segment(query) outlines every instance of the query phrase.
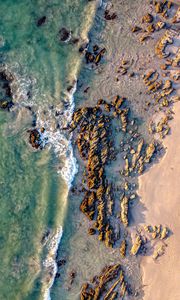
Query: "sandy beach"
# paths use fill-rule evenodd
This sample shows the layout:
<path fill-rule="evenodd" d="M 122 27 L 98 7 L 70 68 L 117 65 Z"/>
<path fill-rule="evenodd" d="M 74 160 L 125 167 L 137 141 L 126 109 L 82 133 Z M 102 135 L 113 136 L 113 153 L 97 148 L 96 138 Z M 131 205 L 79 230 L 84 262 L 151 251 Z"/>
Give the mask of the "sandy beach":
<path fill-rule="evenodd" d="M 176 300 L 180 299 L 180 271 L 180 262 L 179 258 L 180 246 L 180 237 L 179 233 L 180 229 L 180 208 L 179 204 L 180 194 L 179 184 L 180 170 L 180 159 L 179 155 L 180 151 L 180 137 L 179 133 L 180 121 L 180 104 L 178 103 L 175 107 L 175 117 L 171 124 L 172 131 L 170 135 L 165 139 L 164 144 L 166 148 L 166 153 L 160 163 L 155 165 L 146 173 L 140 177 L 140 184 L 139 193 L 141 200 L 145 207 L 145 223 L 154 225 L 158 222 L 167 226 L 171 229 L 172 234 L 166 242 L 167 246 L 165 253 L 159 260 L 155 261 L 150 257 L 144 257 L 142 260 L 143 282 L 145 295 L 143 299 L 148 300 L 154 299 L 159 300 L 167 300 L 169 299 Z"/>

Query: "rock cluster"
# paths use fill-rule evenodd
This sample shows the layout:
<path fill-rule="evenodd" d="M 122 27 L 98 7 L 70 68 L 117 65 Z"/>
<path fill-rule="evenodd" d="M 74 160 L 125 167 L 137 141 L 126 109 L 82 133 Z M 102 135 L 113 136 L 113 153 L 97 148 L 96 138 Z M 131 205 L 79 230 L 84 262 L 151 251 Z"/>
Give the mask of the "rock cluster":
<path fill-rule="evenodd" d="M 150 144 L 145 144 L 144 140 L 145 139 L 141 138 L 137 140 L 137 144 L 136 149 L 134 148 L 132 148 L 130 152 L 126 158 L 125 159 L 125 164 L 124 169 L 122 172 L 123 175 L 127 177 L 134 172 L 140 174 L 142 174 L 145 168 L 146 164 L 150 163 L 153 157 L 156 152 L 156 143 L 152 141 Z"/>
<path fill-rule="evenodd" d="M 137 32 L 137 33 L 141 32 L 140 38 L 140 42 L 143 42 L 150 38 L 152 34 L 153 33 L 167 27 L 169 28 L 169 25 L 164 22 L 164 19 L 168 19 L 170 14 L 171 10 L 172 3 L 169 1 L 165 1 L 161 2 L 157 1 L 153 1 L 154 9 L 154 17 L 153 14 L 148 13 L 142 17 L 141 22 L 141 26 L 134 25 L 131 29 L 133 33 Z M 172 40 L 174 33 L 174 31 L 168 29 L 165 34 L 159 41 L 156 46 L 156 50 L 155 51 L 157 55 L 161 58 L 167 57 L 169 55 L 164 52 L 165 48 L 168 44 L 171 44 L 173 40 Z M 176 13 L 172 19 L 171 20 L 172 23 L 179 23 L 180 15 L 180 9 L 178 8 Z"/>
<path fill-rule="evenodd" d="M 97 234 L 99 240 L 104 242 L 107 247 L 113 247 L 115 243 L 121 236 L 115 234 L 113 218 L 117 218 L 113 211 L 115 203 L 112 186 L 106 176 L 105 168 L 107 164 L 116 158 L 116 152 L 114 148 L 112 137 L 112 121 L 114 118 L 119 120 L 121 124 L 121 132 L 125 135 L 129 134 L 128 124 L 130 123 L 129 114 L 129 109 L 126 105 L 126 99 L 118 95 L 109 103 L 103 99 L 99 99 L 94 107 L 83 107 L 76 110 L 73 115 L 72 121 L 70 125 L 70 130 L 78 133 L 74 133 L 78 150 L 81 157 L 85 164 L 85 178 L 83 181 L 86 190 L 84 198 L 80 205 L 80 209 L 89 220 L 94 222 L 89 228 L 88 232 L 91 236 Z M 135 141 L 137 148 L 131 149 L 125 159 L 125 167 L 121 174 L 127 177 L 134 172 L 142 173 L 144 169 L 144 165 L 150 162 L 156 150 L 156 144 L 153 142 L 147 145 L 142 138 Z M 128 218 L 129 202 L 137 196 L 129 193 L 127 184 L 120 200 L 120 215 L 117 217 L 125 229 L 129 222 Z M 121 252 L 126 254 L 126 244 L 123 243 Z"/>
<path fill-rule="evenodd" d="M 177 32 L 171 29 L 172 30 L 168 29 L 170 30 L 166 30 L 165 34 L 159 39 L 155 47 L 155 53 L 158 57 L 162 59 L 163 58 L 165 58 L 169 56 L 169 53 L 167 53 L 166 54 L 165 49 L 167 46 L 168 45 L 173 43 L 173 38 L 177 33 Z"/>
<path fill-rule="evenodd" d="M 87 283 L 83 284 L 81 291 L 81 300 L 98 300 L 102 299 L 107 300 L 120 298 L 123 299 L 126 293 L 126 290 L 127 286 L 125 281 L 123 272 L 120 264 L 116 264 L 114 265 L 108 266 L 104 268 L 99 276 L 95 276 L 93 280 L 91 282 L 93 283 Z"/>
<path fill-rule="evenodd" d="M 80 209 L 90 221 L 95 221 L 88 231 L 90 235 L 98 234 L 99 240 L 103 241 L 107 247 L 112 247 L 118 238 L 115 235 L 112 219 L 115 217 L 113 211 L 115 203 L 112 186 L 106 176 L 105 168 L 107 164 L 116 158 L 116 152 L 113 144 L 112 125 L 112 119 L 119 119 L 121 125 L 120 129 L 124 135 L 127 132 L 129 108 L 126 107 L 126 100 L 118 95 L 109 103 L 103 99 L 99 99 L 94 107 L 83 107 L 76 110 L 73 115 L 72 121 L 70 125 L 70 130 L 73 131 L 76 129 L 77 134 L 74 133 L 78 150 L 81 157 L 85 164 L 85 178 L 83 182 L 86 186 L 86 190 L 84 198 L 80 206 Z M 128 226 L 128 199 L 125 194 L 120 204 L 121 209 L 120 218 L 121 222 L 124 227 Z"/>
<path fill-rule="evenodd" d="M 149 233 L 151 238 L 154 239 L 158 238 L 162 240 L 168 237 L 169 233 L 169 229 L 165 226 L 159 225 L 152 226 L 148 225 L 149 226 L 144 226 L 144 230 Z"/>
<path fill-rule="evenodd" d="M 101 60 L 104 56 L 106 52 L 106 49 L 104 48 L 100 50 L 99 51 L 99 46 L 95 45 L 93 48 L 93 51 L 92 52 L 88 51 L 85 52 L 85 56 L 86 62 L 87 64 L 91 63 L 95 63 L 93 64 L 97 65 L 99 64 Z"/>
<path fill-rule="evenodd" d="M 145 255 L 152 255 L 152 258 L 156 259 L 163 254 L 165 250 L 164 246 L 166 245 L 164 241 L 169 235 L 169 230 L 166 226 L 158 225 L 150 226 L 152 225 L 145 225 L 137 229 L 135 238 L 133 238 L 132 246 L 130 251 L 131 255 L 138 255 L 136 254 Z M 163 251 L 160 250 L 164 249 L 163 250 Z"/>
<path fill-rule="evenodd" d="M 80 206 L 80 210 L 87 216 L 89 220 L 95 220 L 94 229 L 89 231 L 90 235 L 98 231 L 99 240 L 105 241 L 106 246 L 113 246 L 113 231 L 109 219 L 110 215 L 112 215 L 113 206 L 112 189 L 105 176 L 105 166 L 108 162 L 115 158 L 115 152 L 111 138 L 111 118 L 101 111 L 103 110 L 98 106 L 82 108 L 74 112 L 71 125 L 71 131 L 78 127 L 78 135 L 76 141 L 81 158 L 86 162 L 86 180 L 87 190 L 84 198 Z M 101 101 L 98 102 L 100 106 Z"/>
<path fill-rule="evenodd" d="M 164 138 L 168 134 L 170 130 L 169 122 L 172 118 L 172 113 L 168 108 L 175 102 L 180 100 L 180 96 L 175 95 L 176 91 L 174 84 L 178 81 L 180 77 L 180 73 L 178 69 L 174 69 L 179 66 L 180 62 L 180 52 L 178 49 L 176 53 L 167 52 L 166 49 L 167 46 L 173 44 L 174 40 L 178 37 L 178 28 L 174 24 L 179 23 L 180 10 L 179 6 L 173 18 L 170 17 L 172 3 L 168 1 L 156 2 L 158 1 L 152 1 L 153 6 L 154 4 L 155 15 L 152 21 L 153 23 L 148 26 L 145 30 L 148 31 L 148 34 L 153 35 L 153 38 L 157 38 L 153 34 L 154 31 L 158 31 L 166 27 L 166 31 L 163 30 L 163 34 L 157 41 L 155 45 L 155 53 L 157 57 L 164 60 L 163 64 L 160 67 L 160 71 L 153 69 L 147 71 L 143 76 L 143 80 L 147 88 L 147 93 L 152 96 L 152 101 L 147 101 L 146 103 L 147 107 L 153 106 L 158 106 L 159 110 L 163 111 L 164 115 L 156 125 L 153 121 L 150 122 L 149 129 L 150 134 L 158 134 L 160 138 Z M 148 18 L 149 14 L 143 17 L 143 23 Z M 168 25 L 164 22 L 164 18 L 168 19 Z M 151 146 L 148 151 L 154 150 Z M 137 30 L 133 30 L 134 33 Z M 163 20 L 160 18 L 163 17 Z M 173 70 L 170 68 L 173 67 Z"/>
<path fill-rule="evenodd" d="M 41 150 L 42 144 L 42 134 L 44 133 L 45 129 L 43 128 L 39 129 L 41 130 L 36 129 L 28 130 L 29 134 L 29 142 L 33 148 L 38 149 L 40 148 Z"/>
<path fill-rule="evenodd" d="M 104 14 L 104 18 L 107 20 L 113 20 L 117 18 L 117 14 L 115 12 L 111 13 L 109 10 L 105 10 Z"/>

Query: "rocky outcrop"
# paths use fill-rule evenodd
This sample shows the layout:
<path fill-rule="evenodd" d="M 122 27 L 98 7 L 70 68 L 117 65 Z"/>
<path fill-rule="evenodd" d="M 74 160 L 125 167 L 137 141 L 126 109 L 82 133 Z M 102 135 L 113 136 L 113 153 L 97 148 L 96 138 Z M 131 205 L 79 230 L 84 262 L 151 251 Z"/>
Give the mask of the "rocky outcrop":
<path fill-rule="evenodd" d="M 136 255 L 140 249 L 142 242 L 141 237 L 138 235 L 137 235 L 134 241 L 131 249 L 131 253 L 132 255 Z"/>
<path fill-rule="evenodd" d="M 37 129 L 28 130 L 29 136 L 29 142 L 33 148 L 37 149 L 41 149 L 42 147 L 42 134 L 44 133 L 45 129 L 43 128 L 39 129 L 41 130 Z"/>
<path fill-rule="evenodd" d="M 128 225 L 128 206 L 129 198 L 128 200 L 127 196 L 124 196 L 121 201 L 121 220 L 125 227 L 129 226 Z"/>
<path fill-rule="evenodd" d="M 115 299 L 121 297 L 122 300 L 126 293 L 126 287 L 127 285 L 125 281 L 123 272 L 120 264 L 116 264 L 114 265 L 105 267 L 99 276 L 95 276 L 95 280 L 91 280 L 92 283 L 87 283 L 83 284 L 81 291 L 81 300 L 98 300 L 105 299 L 103 300 Z"/>

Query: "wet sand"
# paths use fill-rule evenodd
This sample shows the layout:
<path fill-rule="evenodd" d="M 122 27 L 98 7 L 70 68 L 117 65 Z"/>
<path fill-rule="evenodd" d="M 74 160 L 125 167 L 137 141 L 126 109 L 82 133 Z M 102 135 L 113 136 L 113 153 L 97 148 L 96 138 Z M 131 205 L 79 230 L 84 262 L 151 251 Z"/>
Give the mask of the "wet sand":
<path fill-rule="evenodd" d="M 146 173 L 140 177 L 140 184 L 139 193 L 142 203 L 146 206 L 145 215 L 145 223 L 156 225 L 158 220 L 159 224 L 165 224 L 171 229 L 172 234 L 166 242 L 167 246 L 165 253 L 159 260 L 155 261 L 150 257 L 144 257 L 142 260 L 143 282 L 145 295 L 143 299 L 148 300 L 154 299 L 159 300 L 167 300 L 169 299 L 176 300 L 180 299 L 180 271 L 180 262 L 179 258 L 180 248 L 180 208 L 179 204 L 180 194 L 179 184 L 180 172 L 180 137 L 179 133 L 180 121 L 180 103 L 177 103 L 175 109 L 175 117 L 171 124 L 171 134 L 165 139 L 164 144 L 166 148 L 166 153 L 161 162 L 155 165 Z"/>

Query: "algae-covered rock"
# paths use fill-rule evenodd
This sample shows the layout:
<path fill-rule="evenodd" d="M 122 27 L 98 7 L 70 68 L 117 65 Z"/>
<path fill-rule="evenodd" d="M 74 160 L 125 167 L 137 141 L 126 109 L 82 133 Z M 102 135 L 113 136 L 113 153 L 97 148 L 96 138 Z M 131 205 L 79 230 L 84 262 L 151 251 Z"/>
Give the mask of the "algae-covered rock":
<path fill-rule="evenodd" d="M 153 255 L 152 256 L 154 260 L 155 258 L 155 260 L 159 257 L 163 255 L 165 251 L 165 246 L 164 245 L 160 245 L 159 247 L 158 245 L 154 251 Z"/>
<path fill-rule="evenodd" d="M 172 87 L 172 83 L 171 80 L 166 80 L 163 85 L 162 89 L 165 90 L 170 89 Z"/>
<path fill-rule="evenodd" d="M 120 112 L 120 116 L 122 125 L 122 131 L 126 132 L 127 126 L 127 122 L 129 121 L 127 121 L 129 109 L 127 108 L 125 109 L 124 109 Z"/>
<path fill-rule="evenodd" d="M 85 196 L 80 206 L 80 210 L 91 220 L 94 218 L 95 210 L 96 197 L 94 192 L 88 192 L 90 191 L 86 192 Z"/>
<path fill-rule="evenodd" d="M 92 283 L 87 283 L 83 284 L 81 291 L 81 300 L 101 300 L 99 299 L 107 300 L 120 299 L 124 299 L 126 293 L 127 285 L 125 281 L 123 272 L 120 264 L 116 264 L 114 265 L 106 266 L 99 275 L 95 276 L 90 282 Z"/>
<path fill-rule="evenodd" d="M 144 144 L 144 140 L 142 139 L 141 139 L 138 144 L 137 149 L 135 153 L 132 158 L 132 168 L 133 170 L 136 166 L 136 164 L 139 158 L 140 158 L 140 153 L 141 155 L 142 148 Z"/>
<path fill-rule="evenodd" d="M 108 185 L 106 189 L 107 206 L 108 210 L 108 214 L 112 216 L 113 215 L 114 201 L 112 191 L 112 186 L 110 185 Z"/>
<path fill-rule="evenodd" d="M 120 254 L 122 258 L 124 258 L 126 254 L 126 245 L 127 247 L 125 239 L 121 242 L 120 249 Z"/>
<path fill-rule="evenodd" d="M 153 16 L 150 14 L 148 13 L 142 17 L 142 23 L 152 23 L 153 21 Z"/>
<path fill-rule="evenodd" d="M 171 30 L 166 30 L 165 34 L 160 38 L 155 47 L 155 54 L 160 58 L 165 58 L 170 55 L 166 53 L 165 54 L 165 49 L 168 44 L 172 44 L 173 42 L 173 38 L 177 33 L 175 31 Z"/>
<path fill-rule="evenodd" d="M 137 235 L 131 249 L 131 253 L 132 255 L 136 255 L 140 249 L 141 245 L 142 245 L 142 241 L 140 236 L 138 235 Z"/>
<path fill-rule="evenodd" d="M 121 201 L 121 220 L 125 227 L 129 226 L 128 225 L 128 201 L 129 201 L 127 197 L 125 196 L 124 196 Z"/>
<path fill-rule="evenodd" d="M 152 228 L 151 227 L 150 225 L 144 225 L 143 227 L 146 232 L 150 233 Z"/>
<path fill-rule="evenodd" d="M 162 2 L 157 2 L 156 0 L 155 7 L 155 12 L 158 13 L 162 13 L 164 8 L 164 3 Z"/>
<path fill-rule="evenodd" d="M 125 170 L 124 174 L 125 176 L 129 176 L 129 161 L 127 157 L 125 160 L 125 169 L 123 170 Z"/>
<path fill-rule="evenodd" d="M 138 159 L 137 166 L 138 170 L 138 174 L 142 174 L 144 170 L 144 157 L 142 156 Z"/>
<path fill-rule="evenodd" d="M 109 224 L 106 226 L 105 233 L 105 243 L 106 247 L 110 247 L 112 248 L 114 243 L 113 240 L 113 232 L 112 228 Z"/>
<path fill-rule="evenodd" d="M 139 40 L 141 43 L 145 41 L 151 37 L 152 36 L 148 33 L 146 33 L 142 35 Z"/>
<path fill-rule="evenodd" d="M 180 64 L 180 48 L 179 48 L 175 56 L 175 57 L 172 62 L 172 66 L 174 67 L 178 67 Z"/>
<path fill-rule="evenodd" d="M 154 24 L 150 24 L 150 25 L 146 27 L 146 31 L 149 33 L 153 33 L 155 30 Z"/>
<path fill-rule="evenodd" d="M 83 285 L 81 291 L 81 295 L 80 297 L 82 297 L 79 299 L 84 300 L 93 300 L 93 299 L 95 292 L 93 288 L 87 283 L 86 283 L 84 284 Z"/>
<path fill-rule="evenodd" d="M 168 122 L 168 116 L 164 116 L 166 117 L 162 117 L 160 121 L 158 123 L 156 127 L 156 132 L 159 133 L 160 137 L 163 138 L 169 133 L 170 128 Z"/>
<path fill-rule="evenodd" d="M 165 27 L 166 23 L 161 21 L 158 21 L 155 25 L 155 30 L 159 31 L 160 30 Z"/>
<path fill-rule="evenodd" d="M 113 285 L 109 288 L 106 294 L 103 299 L 103 300 L 116 299 L 116 297 L 118 294 L 119 293 L 114 291 L 114 290 L 119 283 L 120 283 L 120 279 L 118 278 L 119 279 L 115 281 Z"/>
<path fill-rule="evenodd" d="M 121 285 L 120 296 L 123 300 L 124 297 L 126 292 L 126 284 L 124 280 Z"/>
<path fill-rule="evenodd" d="M 163 83 L 162 80 L 154 82 L 148 86 L 148 91 L 151 92 L 155 92 L 161 88 Z"/>
<path fill-rule="evenodd" d="M 178 8 L 175 15 L 174 16 L 172 20 L 172 23 L 180 23 L 180 7 L 178 7 Z"/>
<path fill-rule="evenodd" d="M 96 234 L 96 230 L 95 229 L 91 227 L 91 228 L 88 229 L 88 234 L 91 235 L 95 235 Z"/>
<path fill-rule="evenodd" d="M 131 30 L 133 33 L 136 32 L 141 31 L 143 29 L 141 27 L 137 26 L 133 26 L 131 29 Z"/>
<path fill-rule="evenodd" d="M 37 149 L 41 148 L 42 143 L 42 139 L 41 136 L 44 131 L 44 128 L 39 129 L 41 130 L 37 129 L 28 130 L 29 134 L 29 142 L 33 148 Z"/>
<path fill-rule="evenodd" d="M 149 163 L 155 151 L 155 147 L 154 143 L 152 143 L 148 145 L 146 149 L 146 152 L 144 161 L 147 163 Z"/>
<path fill-rule="evenodd" d="M 101 274 L 98 278 L 99 281 L 96 287 L 95 288 L 95 292 L 93 300 L 97 300 L 99 299 L 101 295 L 104 290 L 104 286 L 109 282 L 110 282 L 117 277 L 119 273 L 121 268 L 120 264 L 116 264 L 116 265 L 109 266 L 105 268 L 104 269 Z"/>
<path fill-rule="evenodd" d="M 163 227 L 161 230 L 160 235 L 160 239 L 164 239 L 168 236 L 169 232 L 167 227 Z"/>

